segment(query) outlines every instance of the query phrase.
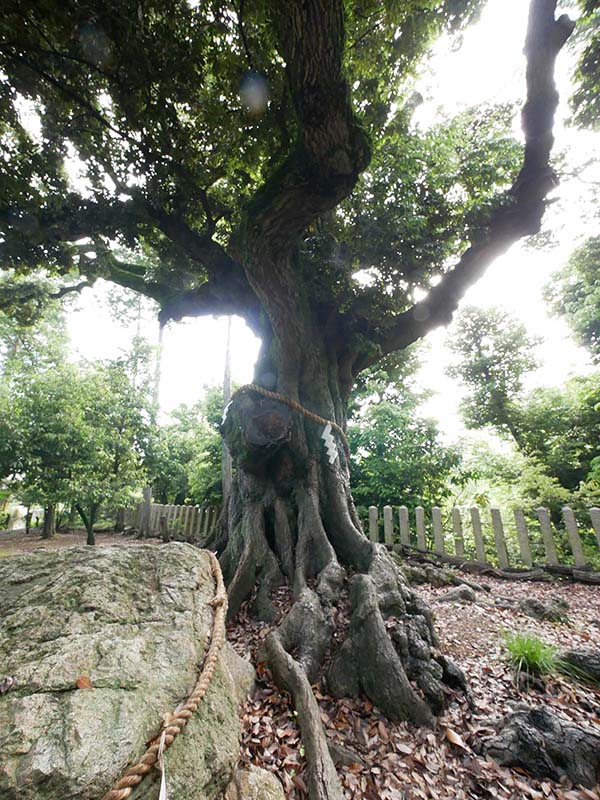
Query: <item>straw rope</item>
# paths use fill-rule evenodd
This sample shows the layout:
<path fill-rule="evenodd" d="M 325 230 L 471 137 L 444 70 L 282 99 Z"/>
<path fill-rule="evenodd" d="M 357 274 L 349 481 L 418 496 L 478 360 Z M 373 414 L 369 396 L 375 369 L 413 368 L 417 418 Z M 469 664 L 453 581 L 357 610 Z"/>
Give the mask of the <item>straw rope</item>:
<path fill-rule="evenodd" d="M 342 442 L 348 462 L 350 459 L 350 450 L 348 441 L 345 433 L 341 427 L 334 421 L 324 418 L 305 408 L 297 401 L 275 392 L 266 389 L 256 384 L 245 384 L 237 389 L 232 395 L 232 399 L 239 393 L 246 390 L 250 390 L 269 398 L 280 402 L 300 413 L 309 419 L 319 424 L 325 425 L 330 424 L 332 428 L 338 433 Z"/>
<path fill-rule="evenodd" d="M 179 706 L 175 710 L 164 715 L 160 732 L 152 739 L 146 751 L 137 763 L 127 769 L 123 775 L 102 798 L 102 800 L 124 800 L 129 797 L 134 789 L 152 769 L 185 726 L 190 717 L 194 714 L 207 691 L 216 668 L 219 652 L 225 641 L 225 619 L 227 607 L 227 596 L 219 563 L 215 553 L 207 551 L 210 557 L 212 574 L 215 581 L 216 592 L 209 604 L 213 607 L 214 613 L 210 645 L 205 661 L 193 691 L 184 704 Z"/>

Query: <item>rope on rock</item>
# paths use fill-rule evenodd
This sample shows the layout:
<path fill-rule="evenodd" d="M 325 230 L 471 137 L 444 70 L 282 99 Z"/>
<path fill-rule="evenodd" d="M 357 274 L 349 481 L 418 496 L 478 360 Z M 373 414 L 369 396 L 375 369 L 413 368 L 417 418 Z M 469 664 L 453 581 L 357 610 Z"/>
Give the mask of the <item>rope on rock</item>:
<path fill-rule="evenodd" d="M 329 425 L 338 433 L 342 442 L 348 462 L 350 461 L 350 450 L 348 441 L 344 430 L 335 421 L 329 420 L 318 415 L 305 408 L 297 401 L 275 392 L 266 389 L 256 384 L 245 384 L 237 389 L 232 396 L 232 400 L 239 393 L 245 390 L 253 391 L 264 396 L 282 403 L 300 413 L 309 419 L 315 422 L 326 426 Z"/>
<path fill-rule="evenodd" d="M 102 800 L 124 800 L 130 796 L 133 790 L 153 768 L 164 751 L 168 749 L 194 713 L 205 696 L 216 668 L 219 653 L 225 641 L 225 620 L 227 608 L 227 595 L 218 559 L 214 553 L 207 551 L 210 557 L 212 574 L 215 581 L 216 592 L 209 604 L 213 607 L 214 613 L 210 644 L 208 652 L 194 689 L 184 704 L 179 706 L 173 711 L 165 714 L 160 732 L 152 739 L 146 751 L 137 763 L 127 769 L 123 775 L 102 798 Z M 163 746 L 161 750 L 161 739 Z"/>

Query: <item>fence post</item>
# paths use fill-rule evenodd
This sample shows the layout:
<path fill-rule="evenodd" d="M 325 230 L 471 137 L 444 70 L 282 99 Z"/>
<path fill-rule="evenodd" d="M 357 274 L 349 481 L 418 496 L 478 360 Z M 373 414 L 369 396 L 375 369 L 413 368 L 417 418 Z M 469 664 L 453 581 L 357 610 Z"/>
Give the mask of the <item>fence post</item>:
<path fill-rule="evenodd" d="M 384 539 L 386 546 L 393 546 L 393 514 L 391 506 L 387 505 L 383 508 Z"/>
<path fill-rule="evenodd" d="M 203 538 L 204 508 L 203 507 L 199 506 L 198 509 L 197 532 L 197 538 L 200 542 Z"/>
<path fill-rule="evenodd" d="M 191 536 L 191 541 L 196 542 L 198 538 L 198 527 L 199 507 L 195 504 L 192 509 L 191 530 L 190 528 Z"/>
<path fill-rule="evenodd" d="M 600 547 L 600 508 L 594 507 L 589 510 L 591 522 L 594 529 L 595 534 L 598 544 L 599 549 Z"/>
<path fill-rule="evenodd" d="M 497 508 L 490 508 L 494 537 L 498 558 L 498 562 L 501 569 L 507 569 L 509 566 L 509 562 L 502 519 L 500 510 Z"/>
<path fill-rule="evenodd" d="M 476 554 L 476 559 L 482 562 L 486 561 L 485 547 L 480 515 L 479 508 L 473 505 L 470 509 L 470 514 L 473 531 Z"/>
<path fill-rule="evenodd" d="M 152 489 L 151 487 L 144 487 L 143 492 L 143 500 L 140 515 L 140 537 L 148 537 L 149 533 L 151 507 Z"/>
<path fill-rule="evenodd" d="M 570 545 L 574 558 L 575 567 L 585 567 L 587 564 L 582 545 L 574 512 L 570 507 L 566 506 L 562 510 L 563 517 Z"/>
<path fill-rule="evenodd" d="M 161 513 L 159 519 L 159 533 L 160 537 L 164 543 L 170 542 L 170 537 L 167 524 L 167 518 L 166 513 L 161 512 L 163 511 L 161 510 L 167 507 L 160 505 Z"/>
<path fill-rule="evenodd" d="M 163 505 L 162 513 L 165 517 L 165 524 L 166 524 L 168 528 L 170 524 L 170 514 L 171 506 L 167 503 Z"/>
<path fill-rule="evenodd" d="M 546 561 L 547 564 L 552 565 L 557 565 L 559 563 L 555 545 L 549 513 L 547 509 L 543 507 L 539 507 L 537 510 L 537 514 L 540 524 L 543 539 Z"/>
<path fill-rule="evenodd" d="M 409 546 L 410 544 L 410 538 L 409 515 L 408 508 L 405 506 L 401 506 L 398 511 L 400 534 L 400 541 L 402 545 Z"/>
<path fill-rule="evenodd" d="M 432 519 L 432 525 L 434 537 L 434 551 L 441 554 L 445 553 L 444 533 L 443 529 L 441 511 L 439 507 L 432 507 L 431 511 Z"/>
<path fill-rule="evenodd" d="M 191 518 L 192 506 L 188 505 L 184 507 L 183 528 L 184 538 L 186 542 L 192 542 L 191 531 Z"/>
<path fill-rule="evenodd" d="M 379 543 L 378 526 L 378 510 L 376 506 L 369 506 L 368 512 L 369 514 L 369 538 L 372 542 Z"/>
<path fill-rule="evenodd" d="M 415 508 L 415 513 L 417 537 L 417 548 L 424 551 L 427 549 L 426 542 L 425 517 L 424 508 L 420 506 Z"/>
<path fill-rule="evenodd" d="M 209 505 L 207 515 L 208 517 L 207 534 L 210 535 L 213 529 L 215 523 L 216 513 L 216 507 L 210 506 Z"/>
<path fill-rule="evenodd" d="M 204 510 L 203 531 L 203 538 L 207 537 L 209 529 L 210 508 L 205 506 Z"/>
<path fill-rule="evenodd" d="M 455 551 L 456 555 L 462 558 L 465 556 L 464 541 L 462 522 L 460 509 L 457 507 L 453 507 L 451 513 L 452 522 L 454 537 Z"/>
<path fill-rule="evenodd" d="M 522 562 L 526 567 L 530 568 L 533 566 L 533 562 L 527 526 L 523 509 L 514 508 L 514 515 L 517 532 L 520 554 Z"/>

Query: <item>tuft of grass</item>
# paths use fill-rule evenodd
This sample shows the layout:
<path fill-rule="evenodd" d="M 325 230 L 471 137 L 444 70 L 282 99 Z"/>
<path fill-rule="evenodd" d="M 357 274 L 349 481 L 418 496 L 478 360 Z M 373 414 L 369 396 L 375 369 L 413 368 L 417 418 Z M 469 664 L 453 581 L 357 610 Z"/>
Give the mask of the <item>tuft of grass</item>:
<path fill-rule="evenodd" d="M 600 683 L 592 675 L 561 658 L 557 647 L 546 643 L 533 634 L 510 631 L 503 633 L 503 641 L 508 653 L 509 660 L 516 676 L 524 675 L 527 681 L 547 675 L 562 675 L 573 681 L 600 687 Z"/>
<path fill-rule="evenodd" d="M 507 632 L 503 634 L 504 644 L 508 652 L 510 663 L 516 673 L 524 673 L 529 677 L 535 677 L 555 673 L 559 670 L 560 660 L 557 648 L 544 642 L 532 633 Z"/>

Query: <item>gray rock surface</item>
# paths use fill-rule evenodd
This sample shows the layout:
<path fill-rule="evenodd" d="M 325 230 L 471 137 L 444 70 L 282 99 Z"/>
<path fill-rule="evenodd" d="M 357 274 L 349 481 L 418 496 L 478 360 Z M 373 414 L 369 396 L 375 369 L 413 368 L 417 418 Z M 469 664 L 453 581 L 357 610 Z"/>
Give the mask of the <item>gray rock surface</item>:
<path fill-rule="evenodd" d="M 450 602 L 463 602 L 471 603 L 477 600 L 475 592 L 471 587 L 464 584 L 462 584 L 438 597 L 439 601 Z"/>
<path fill-rule="evenodd" d="M 502 596 L 496 596 L 493 603 L 496 607 L 513 610 L 542 621 L 561 622 L 569 622 L 568 614 L 569 606 L 567 602 L 560 598 L 551 598 L 547 601 L 543 601 L 536 598 L 529 598 L 521 599 Z"/>
<path fill-rule="evenodd" d="M 147 740 L 158 732 L 163 714 L 174 709 L 192 690 L 207 646 L 214 611 L 207 605 L 215 593 L 208 555 L 189 545 L 176 543 L 160 546 L 142 544 L 125 547 L 75 548 L 10 557 L 0 561 L 0 680 L 9 674 L 15 682 L 0 698 L 0 797 L 4 800 L 99 799 L 128 766 L 144 752 Z M 226 646 L 204 701 L 166 755 L 169 796 L 197 800 L 211 800 L 223 794 L 237 764 L 240 732 L 238 701 L 252 683 L 253 671 Z M 156 800 L 159 774 L 147 776 L 132 796 L 136 800 Z M 80 676 L 89 676 L 93 689 L 77 689 Z"/>
<path fill-rule="evenodd" d="M 237 770 L 225 793 L 224 800 L 285 800 L 285 796 L 280 782 L 272 773 L 253 765 L 246 768 Z"/>

